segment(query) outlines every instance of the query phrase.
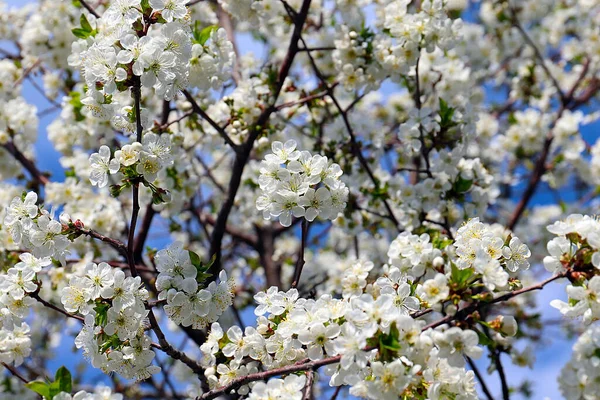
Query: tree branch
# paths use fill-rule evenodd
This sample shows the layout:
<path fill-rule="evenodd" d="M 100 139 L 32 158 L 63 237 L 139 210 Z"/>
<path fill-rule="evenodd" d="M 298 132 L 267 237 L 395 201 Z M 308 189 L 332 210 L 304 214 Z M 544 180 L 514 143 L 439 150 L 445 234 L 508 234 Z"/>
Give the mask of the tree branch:
<path fill-rule="evenodd" d="M 264 110 L 258 118 L 255 124 L 251 126 L 249 130 L 250 134 L 246 142 L 242 145 L 240 150 L 236 155 L 232 169 L 232 174 L 229 185 L 228 194 L 217 217 L 216 223 L 211 236 L 211 244 L 209 253 L 215 260 L 209 271 L 214 276 L 218 276 L 218 273 L 221 268 L 221 253 L 222 241 L 225 231 L 228 218 L 234 204 L 237 192 L 241 183 L 241 177 L 252 150 L 255 141 L 262 132 L 272 113 L 276 110 L 274 106 L 283 87 L 285 79 L 289 73 L 295 57 L 298 52 L 298 43 L 300 39 L 303 27 L 309 12 L 311 0 L 303 0 L 300 12 L 295 20 L 294 28 L 286 56 L 284 59 L 279 72 L 276 87 L 272 95 L 273 103 Z"/>
<path fill-rule="evenodd" d="M 240 151 L 239 146 L 235 144 L 223 128 L 218 125 L 198 104 L 191 94 L 187 90 L 183 90 L 182 92 L 188 101 L 191 103 L 193 111 L 210 124 L 218 133 L 221 137 L 236 153 Z"/>

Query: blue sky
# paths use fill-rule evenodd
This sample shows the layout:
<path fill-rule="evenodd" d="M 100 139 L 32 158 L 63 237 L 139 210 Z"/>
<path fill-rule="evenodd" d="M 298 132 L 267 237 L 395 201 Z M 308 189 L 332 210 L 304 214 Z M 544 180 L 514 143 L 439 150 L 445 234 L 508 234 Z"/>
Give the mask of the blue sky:
<path fill-rule="evenodd" d="M 555 326 L 548 330 L 541 346 L 535 352 L 537 359 L 533 370 L 512 367 L 508 360 L 505 361 L 509 382 L 518 383 L 524 379 L 528 379 L 534 382 L 535 399 L 549 398 L 554 399 L 560 398 L 556 378 L 560 372 L 560 368 L 569 360 L 571 353 L 572 340 L 566 340 Z M 55 180 L 61 180 L 64 176 L 58 160 L 59 156 L 47 139 L 46 134 L 46 127 L 57 116 L 56 112 L 40 118 L 39 139 L 36 148 L 38 165 L 42 170 L 51 171 Z M 552 284 L 538 294 L 538 303 L 542 305 L 543 319 L 556 319 L 561 316 L 557 311 L 548 306 L 549 301 L 556 298 L 565 300 L 564 282 Z M 44 110 L 50 105 L 26 82 L 24 86 L 24 96 L 27 101 L 37 106 L 39 110 Z M 593 143 L 597 137 L 598 123 L 584 127 L 584 135 L 589 142 Z M 544 193 L 539 193 L 533 198 L 534 203 L 541 204 L 554 202 L 554 198 Z M 487 376 L 487 381 L 493 393 L 500 393 L 499 382 L 496 375 Z M 68 359 L 60 357 L 52 362 L 52 367 L 57 367 L 63 363 L 73 367 L 73 359 L 69 357 Z M 30 0 L 6 0 L 9 5 L 19 6 L 34 1 Z M 478 362 L 480 370 L 484 371 L 488 361 L 484 358 Z M 246 51 L 257 50 L 251 45 L 239 46 Z M 65 350 L 72 348 L 72 343 L 63 343 Z M 99 372 L 92 374 L 93 380 L 103 375 Z M 244 319 L 251 320 L 251 315 L 246 314 Z"/>

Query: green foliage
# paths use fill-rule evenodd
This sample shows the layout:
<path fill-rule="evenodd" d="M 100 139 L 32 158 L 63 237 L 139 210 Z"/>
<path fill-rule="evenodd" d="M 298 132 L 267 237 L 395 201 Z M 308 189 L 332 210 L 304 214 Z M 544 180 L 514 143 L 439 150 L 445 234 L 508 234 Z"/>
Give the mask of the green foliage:
<path fill-rule="evenodd" d="M 86 39 L 89 37 L 94 37 L 98 32 L 95 28 L 94 30 L 84 14 L 82 14 L 80 18 L 80 22 L 81 28 L 72 28 L 72 33 L 77 37 L 81 39 Z"/>
<path fill-rule="evenodd" d="M 47 400 L 52 400 L 57 395 L 62 392 L 71 393 L 72 389 L 72 379 L 70 371 L 66 367 L 62 366 L 56 371 L 54 382 L 33 381 L 26 384 L 29 389 L 40 395 Z"/>
<path fill-rule="evenodd" d="M 211 25 L 202 29 L 200 27 L 200 21 L 196 21 L 192 32 L 193 38 L 193 43 L 196 44 L 204 45 L 208 40 L 212 34 L 214 32 L 218 29 L 218 25 Z"/>
<path fill-rule="evenodd" d="M 188 251 L 192 265 L 196 268 L 197 271 L 196 282 L 201 283 L 213 275 L 207 272 L 214 262 L 216 258 L 214 255 L 208 263 L 204 264 L 199 256 L 194 252 L 188 249 Z"/>
<path fill-rule="evenodd" d="M 472 268 L 463 269 L 459 269 L 454 263 L 451 263 L 451 282 L 458 284 L 459 287 L 466 287 L 469 281 L 469 279 L 473 274 L 474 272 Z"/>

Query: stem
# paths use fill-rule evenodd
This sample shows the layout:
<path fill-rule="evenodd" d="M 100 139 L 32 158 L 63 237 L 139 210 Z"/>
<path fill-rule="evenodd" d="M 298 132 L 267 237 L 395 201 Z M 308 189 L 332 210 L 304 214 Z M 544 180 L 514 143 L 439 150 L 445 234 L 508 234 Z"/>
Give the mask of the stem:
<path fill-rule="evenodd" d="M 502 392 L 503 400 L 510 400 L 509 388 L 503 366 L 500 359 L 500 351 L 494 350 L 492 354 L 500 379 L 502 388 Z"/>
<path fill-rule="evenodd" d="M 88 4 L 87 4 L 86 0 L 79 0 L 80 4 L 86 9 L 93 15 L 97 18 L 100 18 L 100 15 Z"/>
<path fill-rule="evenodd" d="M 241 178 L 246 164 L 247 164 L 255 142 L 263 131 L 269 120 L 272 113 L 276 111 L 275 105 L 280 94 L 287 76 L 289 75 L 294 59 L 298 52 L 301 35 L 311 4 L 311 0 L 303 0 L 302 6 L 294 21 L 294 26 L 287 53 L 280 68 L 275 89 L 272 95 L 272 104 L 268 105 L 258 118 L 256 122 L 248 128 L 250 133 L 247 140 L 241 146 L 240 150 L 236 154 L 232 169 L 232 175 L 229 183 L 228 194 L 218 214 L 214 229 L 211 236 L 210 257 L 214 257 L 214 262 L 208 272 L 217 277 L 221 268 L 222 242 L 226 227 L 229 215 L 234 205 L 236 195 L 241 183 Z"/>
<path fill-rule="evenodd" d="M 56 311 L 70 318 L 75 319 L 83 323 L 85 319 L 83 317 L 69 313 L 66 311 L 45 300 L 41 298 L 37 292 L 34 292 L 29 294 L 31 298 L 35 299 L 46 307 Z"/>
<path fill-rule="evenodd" d="M 1 365 L 5 367 L 8 371 L 10 371 L 12 375 L 13 375 L 23 382 L 23 383 L 28 384 L 29 382 L 16 368 L 6 363 L 2 362 Z"/>
<path fill-rule="evenodd" d="M 168 342 L 159 325 L 152 309 L 150 309 L 148 316 L 151 328 L 155 333 L 158 339 L 160 345 L 160 349 L 174 359 L 181 361 L 189 367 L 200 379 L 204 378 L 204 371 L 202 367 L 184 353 L 173 348 Z M 138 214 L 140 209 L 139 200 L 139 182 L 133 183 L 133 203 L 131 220 L 127 246 L 127 259 L 132 277 L 139 276 L 136 265 L 134 256 L 135 246 L 135 233 Z M 134 77 L 132 92 L 134 98 L 137 135 L 137 141 L 141 143 L 143 134 L 143 128 L 141 124 L 141 109 L 140 105 L 141 97 L 141 83 L 139 77 Z"/>
<path fill-rule="evenodd" d="M 486 396 L 488 400 L 494 400 L 494 399 L 484 379 L 479 370 L 473 361 L 470 357 L 466 357 L 466 359 L 470 367 L 473 371 L 479 382 L 482 388 L 482 390 Z"/>
<path fill-rule="evenodd" d="M 298 285 L 302 271 L 303 267 L 305 263 L 304 257 L 306 245 L 308 237 L 309 222 L 305 219 L 303 219 L 302 224 L 302 235 L 300 251 L 295 268 L 292 285 L 290 286 L 295 289 Z"/>

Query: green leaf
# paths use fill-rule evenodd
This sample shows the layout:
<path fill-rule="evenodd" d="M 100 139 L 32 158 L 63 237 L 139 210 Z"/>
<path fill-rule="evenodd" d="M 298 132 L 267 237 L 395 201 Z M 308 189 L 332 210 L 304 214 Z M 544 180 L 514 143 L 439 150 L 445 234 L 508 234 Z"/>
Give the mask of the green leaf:
<path fill-rule="evenodd" d="M 61 392 L 71 393 L 72 389 L 72 377 L 70 372 L 65 366 L 61 366 L 57 371 L 55 375 L 55 383 L 58 383 L 58 387 Z"/>
<path fill-rule="evenodd" d="M 190 250 L 188 250 L 189 255 L 191 263 L 198 269 L 202 267 L 202 263 L 200 257 L 194 252 Z"/>
<path fill-rule="evenodd" d="M 80 22 L 82 29 L 86 31 L 91 33 L 93 30 L 92 26 L 91 25 L 87 19 L 85 15 L 86 14 L 81 14 L 80 18 Z"/>
<path fill-rule="evenodd" d="M 451 265 L 451 281 L 456 283 L 462 286 L 467 283 L 468 279 L 472 276 L 474 271 L 470 268 L 462 269 L 462 270 L 457 267 L 453 262 Z"/>
<path fill-rule="evenodd" d="M 458 180 L 454 183 L 454 190 L 458 193 L 464 193 L 468 191 L 471 187 L 473 183 L 473 180 L 466 180 L 459 176 Z"/>
<path fill-rule="evenodd" d="M 441 237 L 438 236 L 433 239 L 432 242 L 433 247 L 439 249 L 443 249 L 454 242 L 450 239 Z"/>
<path fill-rule="evenodd" d="M 72 31 L 73 34 L 77 37 L 81 39 L 85 39 L 91 36 L 91 31 L 87 31 L 81 28 L 73 28 Z"/>
<path fill-rule="evenodd" d="M 141 4 L 140 4 L 142 9 L 144 13 L 144 15 L 147 11 L 151 11 L 152 9 L 149 3 L 149 0 L 141 0 Z"/>
<path fill-rule="evenodd" d="M 479 344 L 483 346 L 489 346 L 494 344 L 494 341 L 482 332 L 476 329 L 474 330 L 477 332 L 479 339 Z"/>
<path fill-rule="evenodd" d="M 97 326 L 105 326 L 107 322 L 107 312 L 110 307 L 110 305 L 106 303 L 98 303 L 94 309 L 96 311 L 95 322 Z"/>
<path fill-rule="evenodd" d="M 201 45 L 204 45 L 208 40 L 212 34 L 214 32 L 218 29 L 218 25 L 211 25 L 199 31 L 195 28 L 193 34 L 194 38 L 194 42 Z"/>
<path fill-rule="evenodd" d="M 454 113 L 455 109 L 448 106 L 445 100 L 439 97 L 439 105 L 440 109 L 439 113 L 440 117 L 440 127 L 445 128 L 452 126 L 454 123 L 452 120 Z"/>
<path fill-rule="evenodd" d="M 33 381 L 26 384 L 26 387 L 38 394 L 42 396 L 46 399 L 50 399 L 50 389 L 48 384 L 44 382 L 38 381 Z"/>

